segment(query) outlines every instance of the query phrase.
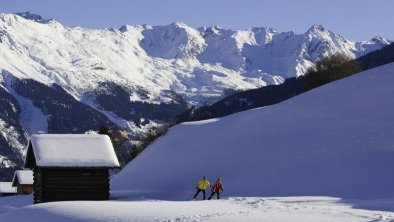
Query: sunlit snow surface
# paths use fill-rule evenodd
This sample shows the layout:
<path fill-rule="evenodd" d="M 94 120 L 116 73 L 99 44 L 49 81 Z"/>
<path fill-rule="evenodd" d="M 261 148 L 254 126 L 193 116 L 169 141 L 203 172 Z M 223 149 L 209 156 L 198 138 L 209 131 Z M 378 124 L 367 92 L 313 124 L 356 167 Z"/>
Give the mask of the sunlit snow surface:
<path fill-rule="evenodd" d="M 277 221 L 316 222 L 316 221 L 361 222 L 373 221 L 387 222 L 394 220 L 394 212 L 388 212 L 394 210 L 394 199 L 367 201 L 348 201 L 337 198 L 325 197 L 282 197 L 278 198 L 244 197 L 233 197 L 222 200 L 200 201 L 173 201 L 139 200 L 124 199 L 112 201 L 76 201 L 47 203 L 21 207 L 32 201 L 32 196 L 20 196 L 18 197 L 8 197 L 0 198 L 0 221 L 6 221 L 25 222 L 36 221 L 48 222 L 59 221 L 85 221 L 117 222 L 136 221 L 178 221 L 182 222 L 199 221 L 262 221 L 272 222 Z"/>
<path fill-rule="evenodd" d="M 33 152 L 37 166 L 44 167 L 105 167 L 103 168 L 119 167 L 119 163 L 114 150 L 113 146 L 109 137 L 105 135 L 93 134 L 36 134 L 31 136 L 30 142 L 32 149 L 28 151 Z"/>

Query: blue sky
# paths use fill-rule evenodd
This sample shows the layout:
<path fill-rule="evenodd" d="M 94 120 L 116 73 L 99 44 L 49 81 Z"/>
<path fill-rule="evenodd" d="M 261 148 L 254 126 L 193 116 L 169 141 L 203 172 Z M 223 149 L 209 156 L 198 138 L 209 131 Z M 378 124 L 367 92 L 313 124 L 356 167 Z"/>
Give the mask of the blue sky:
<path fill-rule="evenodd" d="M 351 40 L 358 40 L 369 39 L 378 34 L 390 39 L 394 39 L 394 0 L 388 0 L 264 0 L 200 0 L 196 1 L 186 0 L 106 0 L 0 0 L 0 12 L 16 12 L 29 11 L 40 15 L 46 18 L 54 18 L 63 24 L 69 26 L 78 26 L 94 28 L 108 28 L 113 27 L 117 28 L 125 24 L 141 24 L 164 25 L 177 21 L 181 21 L 193 27 L 218 25 L 224 28 L 241 29 L 252 27 L 272 27 L 279 31 L 293 31 L 297 33 L 303 33 L 314 24 L 319 24 L 338 33 Z"/>

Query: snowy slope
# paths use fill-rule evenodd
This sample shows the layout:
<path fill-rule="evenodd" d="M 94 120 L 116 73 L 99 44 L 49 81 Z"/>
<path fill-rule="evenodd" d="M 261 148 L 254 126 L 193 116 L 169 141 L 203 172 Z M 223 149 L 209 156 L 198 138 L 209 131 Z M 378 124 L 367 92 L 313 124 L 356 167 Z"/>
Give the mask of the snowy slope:
<path fill-rule="evenodd" d="M 161 138 L 125 167 L 111 182 L 111 189 L 142 196 L 159 198 L 188 199 L 197 180 L 206 175 L 211 181 L 218 177 L 222 177 L 226 189 L 224 195 L 231 196 L 274 196 L 325 195 L 352 198 L 369 198 L 394 197 L 394 179 L 392 175 L 394 152 L 393 134 L 394 130 L 394 99 L 394 62 L 321 87 L 276 105 L 247 111 L 219 119 L 180 124 L 172 128 L 165 137 Z"/>

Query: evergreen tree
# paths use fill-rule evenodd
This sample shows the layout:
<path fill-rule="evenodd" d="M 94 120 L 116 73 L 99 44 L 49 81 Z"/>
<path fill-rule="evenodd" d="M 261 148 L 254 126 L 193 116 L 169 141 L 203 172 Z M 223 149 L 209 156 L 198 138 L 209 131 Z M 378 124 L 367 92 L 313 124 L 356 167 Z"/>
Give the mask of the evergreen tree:
<path fill-rule="evenodd" d="M 98 130 L 99 135 L 100 134 L 107 135 L 111 138 L 111 136 L 112 136 L 108 126 L 104 124 L 100 126 Z"/>

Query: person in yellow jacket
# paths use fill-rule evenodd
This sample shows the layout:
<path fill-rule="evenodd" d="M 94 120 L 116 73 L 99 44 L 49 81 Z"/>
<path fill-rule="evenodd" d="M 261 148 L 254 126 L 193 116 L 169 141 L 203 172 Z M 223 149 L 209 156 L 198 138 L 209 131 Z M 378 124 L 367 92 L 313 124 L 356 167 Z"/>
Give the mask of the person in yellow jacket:
<path fill-rule="evenodd" d="M 197 191 L 193 197 L 193 200 L 195 200 L 195 199 L 200 192 L 204 193 L 203 194 L 203 200 L 207 199 L 206 198 L 206 194 L 205 190 L 212 185 L 210 183 L 205 176 L 202 179 L 197 182 L 196 187 Z"/>

